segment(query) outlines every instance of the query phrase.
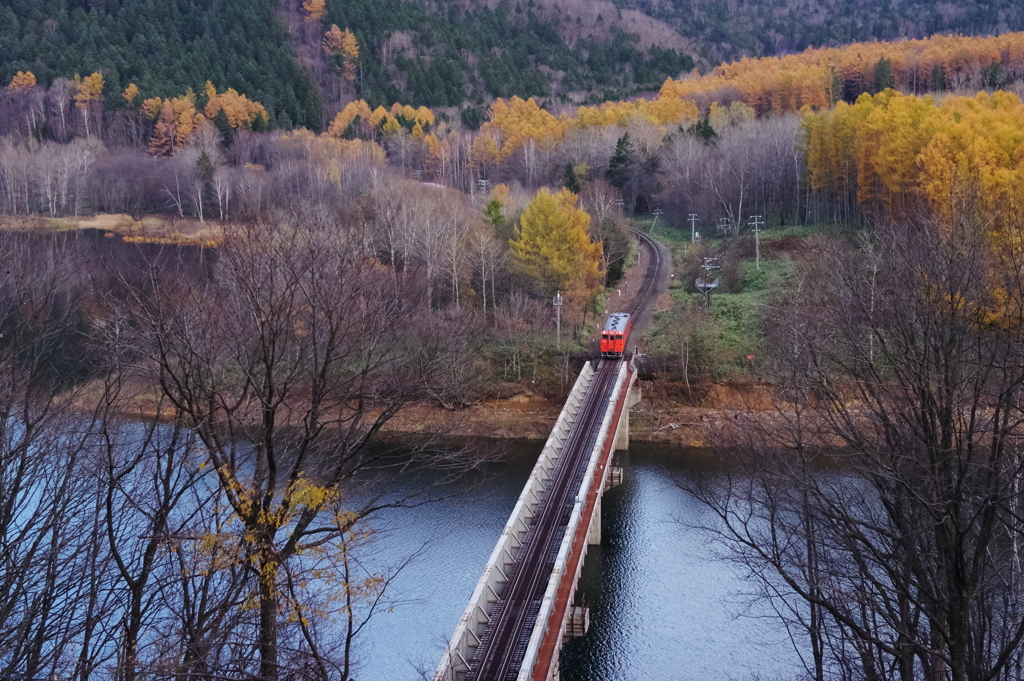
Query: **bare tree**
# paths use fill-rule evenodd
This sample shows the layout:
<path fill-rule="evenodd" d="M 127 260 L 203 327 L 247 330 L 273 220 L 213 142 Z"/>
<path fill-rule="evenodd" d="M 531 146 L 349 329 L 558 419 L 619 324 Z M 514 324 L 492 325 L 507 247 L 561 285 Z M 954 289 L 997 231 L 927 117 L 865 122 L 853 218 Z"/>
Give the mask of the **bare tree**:
<path fill-rule="evenodd" d="M 355 523 L 380 507 L 408 502 L 405 498 L 384 497 L 385 487 L 367 496 L 354 508 L 347 508 L 342 488 L 358 470 L 376 479 L 386 470 L 388 479 L 418 461 L 407 454 L 384 469 L 387 452 L 369 447 L 384 424 L 420 392 L 422 383 L 404 350 L 416 305 L 388 274 L 363 257 L 325 216 L 305 215 L 299 223 L 250 224 L 229 231 L 211 282 L 187 286 L 163 279 L 154 294 L 139 301 L 141 350 L 178 418 L 192 424 L 227 505 L 234 511 L 233 521 L 213 540 L 222 550 L 236 553 L 252 578 L 259 678 L 277 679 L 282 669 L 299 665 L 303 654 L 284 645 L 288 600 L 282 597 L 284 582 L 298 570 L 303 557 L 328 552 Z M 309 650 L 300 636 L 287 639 L 294 645 Z"/>
<path fill-rule="evenodd" d="M 76 414 L 73 375 L 80 346 L 81 302 L 70 250 L 55 239 L 0 232 L 0 352 L 0 642 L 0 674 L 32 677 L 52 673 L 85 675 L 95 665 L 98 633 L 93 630 L 105 607 L 103 592 L 91 590 L 105 571 L 96 532 L 95 490 L 85 472 L 90 418 Z"/>
<path fill-rule="evenodd" d="M 779 402 L 753 456 L 740 456 L 738 473 L 691 488 L 719 516 L 716 531 L 758 580 L 775 608 L 797 631 L 813 678 L 918 679 L 1019 679 L 1024 633 L 1024 594 L 1020 579 L 1022 432 L 1020 400 L 1024 377 L 1024 346 L 1019 338 L 1024 316 L 1024 282 L 1018 252 L 996 246 L 981 222 L 964 219 L 953 225 L 926 220 L 878 228 L 869 253 L 823 242 L 821 260 L 809 261 L 790 298 L 779 302 L 769 323 L 778 359 Z"/>

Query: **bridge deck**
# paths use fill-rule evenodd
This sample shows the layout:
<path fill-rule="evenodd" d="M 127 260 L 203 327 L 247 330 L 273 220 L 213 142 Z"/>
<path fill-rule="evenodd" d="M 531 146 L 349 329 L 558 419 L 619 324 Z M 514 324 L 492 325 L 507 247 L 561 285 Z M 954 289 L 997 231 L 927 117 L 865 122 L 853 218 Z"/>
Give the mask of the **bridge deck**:
<path fill-rule="evenodd" d="M 439 681 L 526 681 L 536 672 L 542 680 L 556 664 L 566 611 L 572 598 L 594 516 L 599 513 L 598 502 L 620 418 L 632 378 L 629 368 L 620 361 L 601 360 L 594 371 L 588 362 L 580 376 L 484 572 L 434 678 Z M 647 309 L 666 273 L 661 251 L 646 235 L 637 234 L 652 250 L 653 264 L 630 310 L 631 314 Z"/>

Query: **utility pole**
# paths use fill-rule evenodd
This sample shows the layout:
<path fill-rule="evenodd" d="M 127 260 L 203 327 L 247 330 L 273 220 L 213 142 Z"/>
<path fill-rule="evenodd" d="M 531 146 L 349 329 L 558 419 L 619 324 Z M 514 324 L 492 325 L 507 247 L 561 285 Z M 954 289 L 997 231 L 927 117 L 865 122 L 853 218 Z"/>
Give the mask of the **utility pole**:
<path fill-rule="evenodd" d="M 553 305 L 556 311 L 556 347 L 560 352 L 560 309 L 563 303 L 563 300 L 559 290 L 553 300 Z"/>
<path fill-rule="evenodd" d="M 697 213 L 690 213 L 688 219 L 691 225 L 691 243 L 695 242 L 695 236 L 696 234 L 695 225 L 699 220 Z"/>
<path fill-rule="evenodd" d="M 657 208 L 653 211 L 654 219 L 651 226 L 650 233 L 653 235 L 654 228 L 656 224 L 657 220 L 659 216 L 663 215 L 663 209 Z"/>
<path fill-rule="evenodd" d="M 704 306 L 706 309 L 710 308 L 711 291 L 719 285 L 721 279 L 716 279 L 710 282 L 710 276 L 712 271 L 719 268 L 716 257 L 704 257 L 704 262 L 701 268 L 704 272 L 703 276 L 697 279 L 696 286 L 703 294 L 704 302 Z"/>
<path fill-rule="evenodd" d="M 761 215 L 751 216 L 752 225 L 755 234 L 756 254 L 756 269 L 760 270 L 760 257 L 759 238 L 760 226 L 764 224 Z"/>
<path fill-rule="evenodd" d="M 731 228 L 731 220 L 727 217 L 722 217 L 717 227 L 717 236 L 728 236 L 729 232 Z"/>

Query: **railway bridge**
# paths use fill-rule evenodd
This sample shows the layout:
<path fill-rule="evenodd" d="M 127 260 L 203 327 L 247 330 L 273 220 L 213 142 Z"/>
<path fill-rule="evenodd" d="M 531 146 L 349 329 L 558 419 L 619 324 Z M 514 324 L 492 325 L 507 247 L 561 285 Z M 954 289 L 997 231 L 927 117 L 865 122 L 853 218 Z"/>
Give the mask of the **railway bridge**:
<path fill-rule="evenodd" d="M 486 565 L 436 671 L 433 681 L 546 681 L 559 679 L 559 654 L 563 640 L 584 634 L 589 624 L 589 611 L 576 602 L 576 588 L 588 547 L 601 541 L 601 499 L 603 492 L 621 481 L 621 470 L 613 465 L 614 451 L 628 448 L 629 432 L 628 409 L 640 400 L 632 354 L 621 360 L 601 359 L 585 364 Z M 667 259 L 659 246 L 643 234 L 637 234 L 651 254 L 646 275 L 629 313 L 635 315 L 649 308 L 664 277 Z"/>

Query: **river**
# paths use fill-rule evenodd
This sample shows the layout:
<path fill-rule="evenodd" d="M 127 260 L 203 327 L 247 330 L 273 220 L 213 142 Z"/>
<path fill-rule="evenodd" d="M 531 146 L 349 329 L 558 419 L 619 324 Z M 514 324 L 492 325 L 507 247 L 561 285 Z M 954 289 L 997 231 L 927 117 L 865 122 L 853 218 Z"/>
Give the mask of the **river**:
<path fill-rule="evenodd" d="M 625 470 L 624 483 L 604 495 L 602 545 L 589 550 L 580 586 L 592 610 L 592 627 L 586 636 L 566 644 L 561 655 L 562 681 L 753 679 L 794 678 L 800 665 L 779 624 L 750 603 L 748 586 L 739 568 L 723 558 L 708 537 L 692 526 L 703 520 L 704 509 L 674 483 L 708 463 L 701 453 L 634 442 L 629 452 L 617 455 Z M 511 444 L 508 462 L 492 468 L 491 477 L 469 482 L 456 498 L 418 509 L 395 512 L 375 522 L 380 531 L 367 565 L 399 562 L 412 548 L 423 547 L 418 557 L 393 581 L 393 609 L 375 616 L 362 635 L 356 681 L 396 681 L 429 677 L 456 625 L 543 443 Z"/>

